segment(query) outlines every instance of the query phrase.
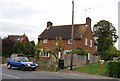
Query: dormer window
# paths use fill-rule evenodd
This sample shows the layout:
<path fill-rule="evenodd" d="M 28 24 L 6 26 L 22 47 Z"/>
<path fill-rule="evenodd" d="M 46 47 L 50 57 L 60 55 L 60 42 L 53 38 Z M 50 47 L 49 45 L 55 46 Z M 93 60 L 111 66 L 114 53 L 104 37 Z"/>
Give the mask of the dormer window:
<path fill-rule="evenodd" d="M 43 42 L 44 43 L 48 43 L 48 39 L 44 39 Z"/>

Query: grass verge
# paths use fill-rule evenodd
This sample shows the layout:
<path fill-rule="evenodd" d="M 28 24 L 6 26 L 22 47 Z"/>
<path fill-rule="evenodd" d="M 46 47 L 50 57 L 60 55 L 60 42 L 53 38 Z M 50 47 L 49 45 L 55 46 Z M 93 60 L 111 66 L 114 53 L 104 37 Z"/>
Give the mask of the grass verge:
<path fill-rule="evenodd" d="M 76 67 L 73 69 L 79 72 L 91 74 L 102 75 L 104 75 L 105 77 L 106 73 L 106 67 L 107 63 L 105 62 L 102 67 L 100 64 L 101 63 L 96 63 L 86 64 L 80 67 Z"/>

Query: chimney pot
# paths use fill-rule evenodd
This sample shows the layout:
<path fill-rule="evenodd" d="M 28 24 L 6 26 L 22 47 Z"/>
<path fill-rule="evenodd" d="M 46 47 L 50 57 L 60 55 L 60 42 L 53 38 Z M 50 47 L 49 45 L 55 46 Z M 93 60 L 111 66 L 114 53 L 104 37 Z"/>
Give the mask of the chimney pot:
<path fill-rule="evenodd" d="M 52 27 L 53 23 L 49 21 L 47 23 L 47 27 Z"/>
<path fill-rule="evenodd" d="M 88 16 L 86 19 L 86 24 L 91 26 L 91 20 Z"/>

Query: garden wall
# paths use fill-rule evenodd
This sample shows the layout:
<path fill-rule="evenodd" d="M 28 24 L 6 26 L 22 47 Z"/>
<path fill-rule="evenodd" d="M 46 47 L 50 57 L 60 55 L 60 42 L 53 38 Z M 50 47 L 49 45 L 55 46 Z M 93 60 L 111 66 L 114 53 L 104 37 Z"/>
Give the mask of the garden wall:
<path fill-rule="evenodd" d="M 73 65 L 81 65 L 85 64 L 89 62 L 89 63 L 98 62 L 100 60 L 100 56 L 96 56 L 90 55 L 90 60 L 88 62 L 88 57 L 85 55 L 80 55 L 74 54 L 73 57 Z M 64 54 L 64 64 L 65 66 L 69 66 L 70 64 L 71 58 L 71 54 Z"/>

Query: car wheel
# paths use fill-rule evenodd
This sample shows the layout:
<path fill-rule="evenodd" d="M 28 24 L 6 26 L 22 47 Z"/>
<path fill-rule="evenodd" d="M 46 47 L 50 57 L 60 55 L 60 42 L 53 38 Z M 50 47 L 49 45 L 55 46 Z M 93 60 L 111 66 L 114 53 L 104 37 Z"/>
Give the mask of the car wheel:
<path fill-rule="evenodd" d="M 7 68 L 10 69 L 11 69 L 11 65 L 9 64 L 7 64 Z"/>
<path fill-rule="evenodd" d="M 26 69 L 26 68 L 23 64 L 21 67 L 22 72 L 23 71 L 27 70 Z"/>
<path fill-rule="evenodd" d="M 32 68 L 32 71 L 35 71 L 36 69 L 37 68 Z"/>

